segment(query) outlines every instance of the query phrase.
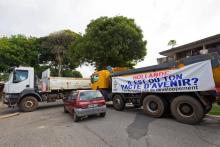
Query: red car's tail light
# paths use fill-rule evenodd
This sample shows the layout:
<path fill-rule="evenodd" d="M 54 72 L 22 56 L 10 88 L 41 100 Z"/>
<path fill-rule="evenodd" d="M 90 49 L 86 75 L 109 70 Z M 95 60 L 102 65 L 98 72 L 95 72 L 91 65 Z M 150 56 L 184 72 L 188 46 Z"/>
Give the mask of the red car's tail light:
<path fill-rule="evenodd" d="M 77 107 L 78 108 L 83 108 L 81 109 L 88 108 L 89 103 L 87 102 L 78 102 Z"/>
<path fill-rule="evenodd" d="M 98 104 L 98 106 L 102 106 L 106 104 L 104 99 L 102 100 L 100 100 Z"/>

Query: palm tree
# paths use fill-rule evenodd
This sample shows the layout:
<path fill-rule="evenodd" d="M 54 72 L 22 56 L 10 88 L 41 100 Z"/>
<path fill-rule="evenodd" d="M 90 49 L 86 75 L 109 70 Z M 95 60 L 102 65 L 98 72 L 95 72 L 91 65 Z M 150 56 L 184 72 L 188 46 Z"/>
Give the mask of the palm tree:
<path fill-rule="evenodd" d="M 171 40 L 168 42 L 168 46 L 171 46 L 172 49 L 177 43 L 176 40 Z"/>
<path fill-rule="evenodd" d="M 55 60 L 57 61 L 58 65 L 58 76 L 61 76 L 62 67 L 63 59 L 65 52 L 65 48 L 63 46 L 59 45 L 55 45 L 51 52 L 55 55 Z"/>

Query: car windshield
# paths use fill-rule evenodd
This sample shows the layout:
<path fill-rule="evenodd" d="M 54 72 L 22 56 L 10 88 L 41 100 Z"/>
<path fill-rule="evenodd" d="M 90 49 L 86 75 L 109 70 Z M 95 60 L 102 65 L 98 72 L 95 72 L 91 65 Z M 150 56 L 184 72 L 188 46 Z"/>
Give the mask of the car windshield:
<path fill-rule="evenodd" d="M 98 98 L 103 97 L 101 93 L 102 92 L 96 91 L 83 91 L 85 92 L 80 92 L 80 100 L 89 100 Z"/>

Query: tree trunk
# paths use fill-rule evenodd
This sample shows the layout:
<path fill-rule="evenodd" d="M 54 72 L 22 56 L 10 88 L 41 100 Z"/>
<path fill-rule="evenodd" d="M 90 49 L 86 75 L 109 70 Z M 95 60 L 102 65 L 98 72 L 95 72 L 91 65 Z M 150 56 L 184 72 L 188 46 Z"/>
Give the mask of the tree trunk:
<path fill-rule="evenodd" d="M 57 54 L 58 64 L 58 77 L 59 77 L 63 76 L 61 75 L 62 67 L 62 62 L 60 54 Z"/>

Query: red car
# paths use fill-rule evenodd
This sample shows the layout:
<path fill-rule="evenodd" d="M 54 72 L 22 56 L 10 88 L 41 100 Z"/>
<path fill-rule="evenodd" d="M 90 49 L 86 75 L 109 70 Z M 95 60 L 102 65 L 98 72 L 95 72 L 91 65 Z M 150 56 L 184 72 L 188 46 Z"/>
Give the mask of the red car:
<path fill-rule="evenodd" d="M 103 96 L 100 91 L 96 90 L 76 90 L 78 91 L 74 91 L 68 96 L 64 99 L 64 112 L 66 113 L 70 112 L 69 113 L 73 115 L 73 118 L 75 122 L 79 121 L 83 117 L 91 115 L 98 114 L 102 117 L 105 117 L 106 111 L 106 105 L 105 100 Z"/>

